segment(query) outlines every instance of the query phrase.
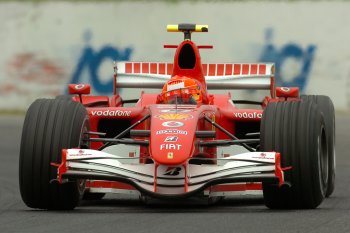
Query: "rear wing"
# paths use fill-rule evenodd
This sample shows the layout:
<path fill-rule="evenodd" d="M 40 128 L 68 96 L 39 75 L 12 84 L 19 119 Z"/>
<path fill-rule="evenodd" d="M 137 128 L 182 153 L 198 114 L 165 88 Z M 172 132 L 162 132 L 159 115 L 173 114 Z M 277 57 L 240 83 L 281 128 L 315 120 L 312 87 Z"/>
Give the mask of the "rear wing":
<path fill-rule="evenodd" d="M 206 79 L 207 89 L 211 90 L 246 89 L 271 90 L 271 94 L 273 97 L 275 92 L 274 81 L 274 64 L 272 63 L 236 64 L 230 63 L 220 63 L 216 64 L 202 64 L 204 74 Z M 116 64 L 117 68 L 116 87 L 121 88 L 151 88 L 162 89 L 164 85 L 170 78 L 173 70 L 173 64 L 171 63 L 134 62 L 120 62 Z"/>

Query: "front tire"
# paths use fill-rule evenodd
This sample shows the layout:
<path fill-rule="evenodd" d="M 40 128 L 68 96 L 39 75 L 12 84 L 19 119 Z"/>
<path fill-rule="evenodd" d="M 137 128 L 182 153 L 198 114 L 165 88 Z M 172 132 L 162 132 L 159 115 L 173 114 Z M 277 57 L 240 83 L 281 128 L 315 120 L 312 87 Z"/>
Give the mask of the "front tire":
<path fill-rule="evenodd" d="M 297 209 L 309 209 L 316 208 L 323 200 L 325 196 L 327 187 L 328 171 L 328 165 L 327 148 L 325 126 L 323 116 L 315 103 L 308 101 L 295 101 L 289 102 L 270 103 L 264 111 L 261 123 L 261 151 L 273 151 L 280 152 L 282 168 L 291 167 L 291 169 L 284 171 L 285 182 L 290 184 L 291 188 L 279 188 L 278 186 L 269 184 L 263 184 L 264 201 L 267 207 L 274 209 L 284 208 Z"/>
<path fill-rule="evenodd" d="M 327 186 L 326 197 L 329 197 L 333 193 L 335 186 L 335 172 L 336 168 L 335 147 L 335 115 L 334 106 L 331 100 L 328 96 L 316 95 L 301 95 L 301 99 L 305 101 L 311 101 L 317 104 L 318 107 L 321 111 L 324 117 L 326 132 L 327 137 L 328 157 L 328 182 Z"/>
<path fill-rule="evenodd" d="M 61 150 L 67 148 L 85 148 L 89 145 L 83 145 L 82 140 L 85 132 L 89 130 L 89 121 L 85 108 L 79 103 L 67 100 L 53 99 L 38 99 L 28 109 L 25 119 L 22 134 L 20 153 L 19 172 L 19 182 L 21 195 L 23 200 L 28 207 L 43 209 L 61 209 L 66 210 L 75 208 L 80 200 L 84 187 L 84 181 L 78 181 L 61 184 L 52 181 L 57 178 L 57 167 L 52 166 L 51 163 L 59 164 L 61 161 Z"/>

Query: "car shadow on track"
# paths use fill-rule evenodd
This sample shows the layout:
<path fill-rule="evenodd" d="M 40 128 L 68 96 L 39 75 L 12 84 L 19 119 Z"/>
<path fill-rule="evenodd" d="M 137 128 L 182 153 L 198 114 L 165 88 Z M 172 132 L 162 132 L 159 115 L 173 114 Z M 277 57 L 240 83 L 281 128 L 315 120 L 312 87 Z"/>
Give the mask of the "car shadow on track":
<path fill-rule="evenodd" d="M 208 199 L 200 198 L 194 198 L 178 200 L 162 200 L 152 199 L 147 201 L 147 203 L 141 201 L 137 198 L 132 199 L 106 198 L 94 201 L 82 201 L 78 207 L 72 212 L 83 213 L 114 213 L 112 212 L 121 213 L 186 213 L 205 213 L 209 212 L 213 213 L 236 212 L 262 212 L 271 211 L 264 204 L 263 198 L 261 197 L 250 197 L 226 198 L 216 203 L 208 203 Z"/>

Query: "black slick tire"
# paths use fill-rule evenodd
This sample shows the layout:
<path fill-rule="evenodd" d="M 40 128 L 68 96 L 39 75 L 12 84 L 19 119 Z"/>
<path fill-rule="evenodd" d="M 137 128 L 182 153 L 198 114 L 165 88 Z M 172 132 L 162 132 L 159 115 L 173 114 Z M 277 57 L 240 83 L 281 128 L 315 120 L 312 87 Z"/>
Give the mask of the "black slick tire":
<path fill-rule="evenodd" d="M 28 207 L 43 209 L 68 210 L 76 207 L 83 193 L 83 182 L 74 181 L 61 184 L 52 181 L 57 178 L 57 167 L 51 165 L 51 163 L 59 164 L 61 161 L 61 151 L 65 148 L 85 148 L 89 145 L 83 145 L 82 140 L 85 131 L 89 131 L 89 121 L 85 108 L 79 103 L 68 100 L 52 99 L 37 99 L 29 108 L 26 115 L 23 127 L 20 151 L 19 172 L 19 180 L 20 192 L 23 200 Z"/>
<path fill-rule="evenodd" d="M 291 102 L 286 102 L 270 103 L 264 111 L 261 123 L 260 140 L 261 138 L 261 151 L 273 151 L 280 152 L 282 168 L 291 167 L 291 169 L 284 171 L 285 182 L 291 187 L 282 186 L 282 188 L 272 184 L 263 183 L 264 200 L 267 207 L 274 209 L 310 209 L 315 208 L 320 205 L 325 196 L 327 187 L 328 169 L 327 147 L 324 118 L 321 112 L 315 103 L 308 101 L 295 101 Z"/>
<path fill-rule="evenodd" d="M 335 115 L 334 106 L 332 100 L 328 96 L 318 95 L 301 95 L 301 99 L 305 101 L 311 101 L 317 104 L 318 108 L 320 109 L 322 113 L 324 118 L 327 138 L 328 156 L 328 182 L 327 186 L 326 197 L 329 197 L 333 193 L 335 186 L 336 165 L 335 144 Z"/>

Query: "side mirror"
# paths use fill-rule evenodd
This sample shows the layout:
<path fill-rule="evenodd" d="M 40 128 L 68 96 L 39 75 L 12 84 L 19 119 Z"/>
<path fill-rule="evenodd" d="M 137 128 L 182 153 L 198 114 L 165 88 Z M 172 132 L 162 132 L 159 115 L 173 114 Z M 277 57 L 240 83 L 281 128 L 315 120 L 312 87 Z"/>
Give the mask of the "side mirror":
<path fill-rule="evenodd" d="M 277 97 L 294 98 L 299 98 L 299 88 L 297 87 L 276 87 L 276 95 Z"/>
<path fill-rule="evenodd" d="M 85 94 L 90 94 L 90 85 L 88 84 L 69 84 L 68 86 L 68 90 L 69 94 L 76 94 L 80 95 Z"/>

